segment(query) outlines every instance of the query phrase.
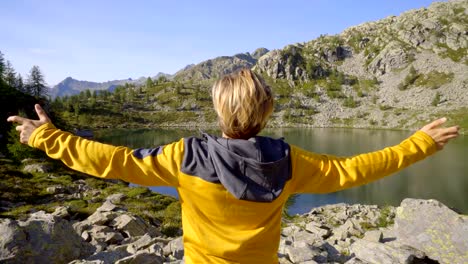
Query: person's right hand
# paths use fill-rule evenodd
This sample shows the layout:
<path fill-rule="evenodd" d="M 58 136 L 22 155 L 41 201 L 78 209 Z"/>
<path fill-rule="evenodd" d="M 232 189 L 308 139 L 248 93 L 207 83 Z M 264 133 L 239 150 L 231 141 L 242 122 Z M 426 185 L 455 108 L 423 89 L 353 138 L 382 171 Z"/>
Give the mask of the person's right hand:
<path fill-rule="evenodd" d="M 16 130 L 20 132 L 20 142 L 24 144 L 28 144 L 29 140 L 30 137 L 34 130 L 44 124 L 52 122 L 45 112 L 39 104 L 35 104 L 35 110 L 39 118 L 39 120 L 30 120 L 32 119 L 25 118 L 18 116 L 11 116 L 7 118 L 7 121 L 10 122 L 19 123 L 20 125 L 16 127 Z"/>
<path fill-rule="evenodd" d="M 441 150 L 448 142 L 450 140 L 457 137 L 458 136 L 459 126 L 455 126 L 444 128 L 446 127 L 440 127 L 441 125 L 447 121 L 448 120 L 444 117 L 436 120 L 426 125 L 419 130 L 431 136 L 432 138 L 435 142 L 438 150 Z"/>

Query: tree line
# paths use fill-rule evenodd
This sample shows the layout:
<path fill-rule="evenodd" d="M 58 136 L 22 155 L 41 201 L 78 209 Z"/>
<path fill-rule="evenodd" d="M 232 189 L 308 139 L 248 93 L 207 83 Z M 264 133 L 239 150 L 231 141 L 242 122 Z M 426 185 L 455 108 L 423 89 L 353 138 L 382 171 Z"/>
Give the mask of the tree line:
<path fill-rule="evenodd" d="M 12 63 L 8 60 L 5 61 L 4 55 L 0 50 L 0 79 L 6 87 L 15 89 L 23 93 L 31 95 L 38 98 L 40 97 L 47 96 L 48 90 L 43 74 L 40 69 L 37 65 L 33 65 L 27 77 L 25 82 L 20 73 L 16 73 L 15 69 L 13 67 Z"/>

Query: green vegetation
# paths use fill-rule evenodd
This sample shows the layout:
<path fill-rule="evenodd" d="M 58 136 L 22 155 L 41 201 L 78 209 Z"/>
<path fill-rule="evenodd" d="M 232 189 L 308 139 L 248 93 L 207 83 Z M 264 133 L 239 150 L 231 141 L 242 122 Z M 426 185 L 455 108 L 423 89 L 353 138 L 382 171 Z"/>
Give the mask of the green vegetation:
<path fill-rule="evenodd" d="M 443 85 L 452 81 L 454 77 L 454 73 L 447 73 L 435 71 L 433 71 L 427 74 L 420 74 L 419 76 L 414 83 L 417 86 L 422 86 L 427 87 L 432 89 L 436 89 Z"/>
<path fill-rule="evenodd" d="M 417 73 L 416 69 L 412 66 L 411 66 L 408 74 L 403 81 L 403 82 L 398 85 L 398 89 L 404 91 L 402 90 L 406 90 L 410 88 L 420 76 L 421 75 Z"/>
<path fill-rule="evenodd" d="M 392 207 L 390 206 L 384 206 L 381 210 L 379 219 L 378 220 L 377 227 L 382 228 L 389 226 L 394 224 L 394 218 L 395 216 L 393 212 L 392 211 Z"/>
<path fill-rule="evenodd" d="M 436 92 L 436 93 L 431 103 L 432 106 L 436 106 L 440 103 L 441 99 L 441 95 L 440 92 Z"/>
<path fill-rule="evenodd" d="M 460 48 L 456 50 L 453 49 L 448 46 L 447 44 L 443 43 L 437 43 L 437 45 L 439 48 L 443 48 L 444 50 L 445 51 L 440 54 L 443 58 L 449 58 L 454 61 L 457 62 L 461 62 L 463 58 L 464 59 L 466 60 L 464 62 L 467 66 L 468 64 L 468 59 L 466 59 L 468 50 L 467 48 Z"/>
<path fill-rule="evenodd" d="M 60 163 L 45 163 L 52 168 L 53 173 L 25 173 L 20 170 L 20 166 L 8 160 L 0 160 L 0 200 L 9 203 L 18 205 L 6 210 L 0 210 L 0 217 L 19 218 L 26 218 L 32 211 L 43 210 L 50 213 L 54 211 L 57 206 L 67 206 L 73 220 L 83 220 L 93 213 L 102 203 L 109 194 L 122 193 L 127 197 L 120 204 L 131 212 L 142 217 L 151 223 L 157 225 L 161 223 L 163 235 L 173 236 L 181 228 L 180 211 L 180 204 L 175 198 L 155 193 L 144 187 L 132 187 L 121 181 L 99 179 L 66 169 Z M 83 197 L 79 199 L 65 194 L 76 193 L 79 184 L 77 180 L 84 180 L 93 191 L 82 192 Z M 54 198 L 57 194 L 62 195 L 61 199 Z"/>
<path fill-rule="evenodd" d="M 343 102 L 343 106 L 350 108 L 354 108 L 358 107 L 359 103 L 353 98 L 355 97 L 350 96 L 346 98 L 345 99 Z"/>
<path fill-rule="evenodd" d="M 408 74 L 405 78 L 403 82 L 398 85 L 398 90 L 406 90 L 413 86 L 420 86 L 427 87 L 432 89 L 436 89 L 443 85 L 452 81 L 454 77 L 454 73 L 447 73 L 435 71 L 432 71 L 426 74 L 418 73 L 412 65 Z"/>

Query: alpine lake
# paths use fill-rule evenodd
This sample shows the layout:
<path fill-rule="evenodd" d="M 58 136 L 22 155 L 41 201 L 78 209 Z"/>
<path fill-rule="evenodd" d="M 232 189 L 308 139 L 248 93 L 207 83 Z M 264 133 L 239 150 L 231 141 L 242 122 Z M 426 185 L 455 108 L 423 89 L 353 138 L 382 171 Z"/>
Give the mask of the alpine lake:
<path fill-rule="evenodd" d="M 468 137 L 461 135 L 446 146 L 444 150 L 397 173 L 366 185 L 328 194 L 301 194 L 296 196 L 293 203 L 288 209 L 289 214 L 300 214 L 308 212 L 315 207 L 336 203 L 389 205 L 398 206 L 404 198 L 436 199 L 461 213 L 468 214 Z M 340 156 L 349 156 L 379 150 L 388 146 L 396 145 L 413 133 L 408 131 L 355 129 L 333 128 L 276 128 L 264 130 L 261 135 L 276 138 L 284 138 L 286 142 L 295 145 L 312 152 Z M 117 130 L 105 130 L 96 132 L 96 139 L 101 142 L 133 148 L 152 148 L 176 141 L 183 137 L 194 136 L 201 136 L 201 131 L 186 129 L 173 128 L 169 129 Z M 177 191 L 170 187 L 150 187 L 153 191 L 177 197 Z M 220 135 L 219 131 L 209 130 L 205 132 Z"/>

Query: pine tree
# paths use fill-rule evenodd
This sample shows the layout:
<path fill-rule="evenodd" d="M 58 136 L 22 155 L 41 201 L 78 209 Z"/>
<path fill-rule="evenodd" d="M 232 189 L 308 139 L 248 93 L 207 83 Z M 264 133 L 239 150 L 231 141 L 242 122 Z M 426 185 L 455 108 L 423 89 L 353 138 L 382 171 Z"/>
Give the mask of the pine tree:
<path fill-rule="evenodd" d="M 3 78 L 7 85 L 11 87 L 15 87 L 16 89 L 16 81 L 17 81 L 16 77 L 16 73 L 10 61 L 6 61 L 8 62 L 5 64 L 3 73 L 4 77 Z"/>
<path fill-rule="evenodd" d="M 43 74 L 42 73 L 39 67 L 35 65 L 30 71 L 30 74 L 27 81 L 27 87 L 28 93 L 36 97 L 39 97 L 47 95 L 47 89 Z"/>
<path fill-rule="evenodd" d="M 153 87 L 154 86 L 154 82 L 153 81 L 149 76 L 146 81 L 146 88 L 149 89 Z"/>
<path fill-rule="evenodd" d="M 2 52 L 0 50 L 0 85 L 1 85 L 4 79 L 3 78 L 3 74 L 5 70 L 5 65 L 4 56 Z"/>
<path fill-rule="evenodd" d="M 20 91 L 24 93 L 26 92 L 25 89 L 23 79 L 21 75 L 21 74 L 18 73 L 16 79 L 16 88 Z"/>

